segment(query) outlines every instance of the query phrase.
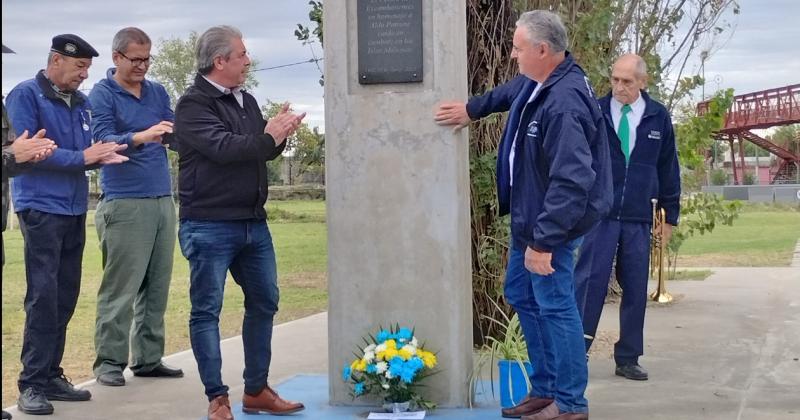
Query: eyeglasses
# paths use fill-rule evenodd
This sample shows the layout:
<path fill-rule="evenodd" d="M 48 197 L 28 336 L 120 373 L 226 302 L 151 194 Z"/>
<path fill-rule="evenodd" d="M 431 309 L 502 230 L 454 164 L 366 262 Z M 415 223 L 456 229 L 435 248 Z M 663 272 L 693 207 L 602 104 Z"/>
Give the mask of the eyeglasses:
<path fill-rule="evenodd" d="M 116 52 L 121 55 L 123 57 L 131 62 L 132 66 L 137 67 L 143 65 L 143 64 L 147 66 L 150 64 L 151 57 L 141 58 L 130 58 L 120 51 Z"/>

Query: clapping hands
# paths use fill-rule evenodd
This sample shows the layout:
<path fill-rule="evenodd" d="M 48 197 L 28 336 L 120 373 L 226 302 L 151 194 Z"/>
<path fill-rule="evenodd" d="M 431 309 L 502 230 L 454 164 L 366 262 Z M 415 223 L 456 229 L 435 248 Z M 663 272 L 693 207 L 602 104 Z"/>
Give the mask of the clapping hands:
<path fill-rule="evenodd" d="M 46 130 L 41 128 L 34 136 L 29 138 L 29 132 L 26 130 L 10 144 L 16 163 L 34 162 L 38 162 L 43 160 L 50 156 L 57 147 L 53 141 L 45 137 Z"/>
<path fill-rule="evenodd" d="M 123 151 L 127 148 L 127 144 L 119 144 L 112 142 L 96 142 L 83 151 L 85 165 L 102 164 L 117 164 L 128 161 L 130 159 L 123 155 L 117 153 Z"/>
<path fill-rule="evenodd" d="M 284 103 L 279 113 L 269 120 L 263 132 L 270 135 L 274 139 L 276 146 L 278 146 L 285 141 L 287 137 L 294 133 L 300 125 L 306 114 L 305 112 L 298 115 L 291 112 L 289 103 Z"/>
<path fill-rule="evenodd" d="M 162 121 L 152 126 L 146 130 L 133 134 L 133 142 L 134 146 L 138 146 L 141 144 L 153 142 L 161 142 L 164 135 L 166 134 L 173 133 L 174 129 L 174 123 L 170 121 Z"/>

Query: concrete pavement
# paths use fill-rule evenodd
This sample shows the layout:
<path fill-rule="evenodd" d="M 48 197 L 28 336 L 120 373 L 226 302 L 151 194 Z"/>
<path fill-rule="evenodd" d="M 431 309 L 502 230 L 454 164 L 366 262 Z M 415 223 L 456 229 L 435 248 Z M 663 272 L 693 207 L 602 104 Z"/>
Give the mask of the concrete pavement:
<path fill-rule="evenodd" d="M 637 382 L 614 376 L 614 363 L 609 356 L 595 356 L 590 362 L 590 379 L 587 394 L 592 419 L 640 419 L 787 420 L 800 418 L 800 268 L 713 268 L 715 273 L 704 281 L 677 281 L 668 283 L 667 289 L 676 297 L 676 302 L 663 306 L 648 306 L 645 337 L 646 353 L 639 362 L 650 371 L 650 381 Z M 93 401 L 78 403 L 55 402 L 56 412 L 51 419 L 155 419 L 196 420 L 204 417 L 207 405 L 191 352 L 183 352 L 166 358 L 169 363 L 183 368 L 187 376 L 181 379 L 134 378 L 127 371 L 128 383 L 123 389 L 100 386 L 93 381 L 81 385 L 93 392 Z M 280 383 L 300 373 L 327 375 L 327 317 L 324 313 L 277 326 L 274 332 L 271 383 Z M 231 388 L 232 403 L 240 404 L 243 387 L 241 383 L 242 357 L 241 340 L 237 337 L 223 341 L 223 378 Z M 357 418 L 365 410 L 355 408 L 347 415 L 340 410 L 304 412 L 294 418 Z M 613 333 L 618 327 L 618 305 L 606 305 L 599 329 Z M 308 390 L 306 404 L 324 405 L 327 390 Z M 459 418 L 457 414 L 432 412 L 430 418 Z M 42 418 L 20 414 L 13 408 L 14 419 Z M 296 390 L 296 381 L 285 382 L 286 391 Z M 480 418 L 466 411 L 463 418 Z M 324 377 L 312 383 L 327 384 Z M 261 417 L 243 415 L 236 417 L 257 419 Z"/>

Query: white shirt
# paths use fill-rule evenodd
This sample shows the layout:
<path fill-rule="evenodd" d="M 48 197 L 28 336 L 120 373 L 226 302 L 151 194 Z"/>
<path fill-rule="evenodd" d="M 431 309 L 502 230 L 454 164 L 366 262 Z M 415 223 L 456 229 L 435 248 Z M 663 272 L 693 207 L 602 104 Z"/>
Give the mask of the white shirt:
<path fill-rule="evenodd" d="M 243 102 L 243 96 L 241 87 L 237 87 L 233 89 L 230 89 L 218 84 L 205 76 L 201 76 L 213 86 L 219 90 L 224 94 L 232 94 L 242 108 L 244 107 Z"/>
<path fill-rule="evenodd" d="M 511 149 L 509 155 L 510 179 L 510 185 L 513 185 L 513 175 L 516 141 L 519 131 L 519 125 L 515 134 L 514 140 L 512 142 Z M 535 88 L 528 100 L 526 104 L 530 104 L 534 99 L 539 90 L 542 84 L 538 82 Z M 526 111 L 524 106 L 522 112 Z"/>
<path fill-rule="evenodd" d="M 629 126 L 629 155 L 632 154 L 636 143 L 636 134 L 637 128 L 641 121 L 646 105 L 641 94 L 631 105 L 631 110 L 627 113 L 627 117 Z M 623 104 L 617 100 L 612 96 L 610 103 L 610 108 L 612 120 L 616 132 L 618 132 L 619 124 L 621 117 Z"/>

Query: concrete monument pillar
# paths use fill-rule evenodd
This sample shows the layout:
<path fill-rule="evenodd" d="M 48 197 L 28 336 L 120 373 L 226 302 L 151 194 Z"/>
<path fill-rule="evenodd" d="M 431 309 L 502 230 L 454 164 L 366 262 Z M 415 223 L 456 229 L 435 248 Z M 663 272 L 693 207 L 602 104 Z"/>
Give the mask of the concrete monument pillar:
<path fill-rule="evenodd" d="M 433 114 L 439 101 L 446 99 L 467 99 L 466 51 L 466 0 L 343 0 L 324 3 L 326 183 L 328 246 L 330 399 L 332 404 L 353 404 L 347 385 L 341 379 L 342 366 L 350 363 L 363 335 L 395 323 L 416 328 L 416 336 L 425 341 L 427 350 L 438 352 L 440 373 L 426 380 L 428 397 L 446 407 L 464 407 L 468 400 L 468 377 L 472 369 L 472 333 L 468 140 L 466 130 L 457 133 L 433 123 Z"/>

